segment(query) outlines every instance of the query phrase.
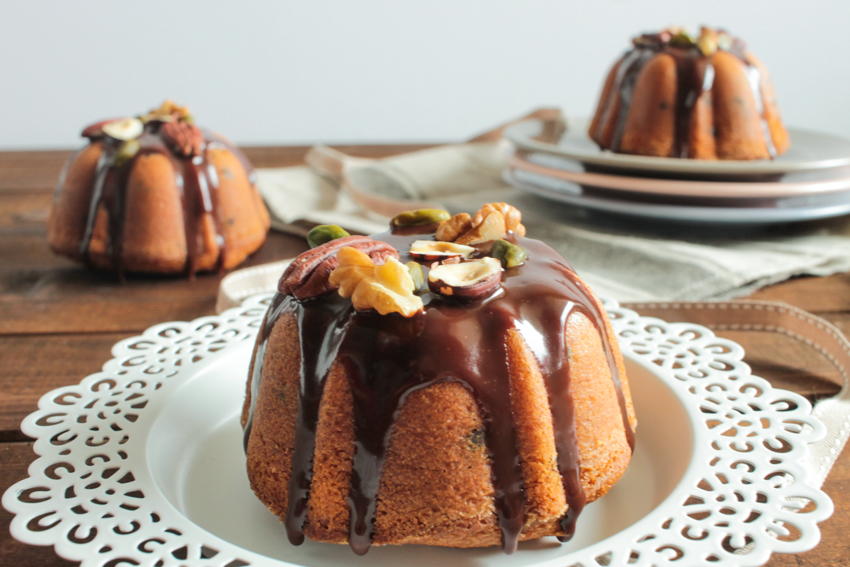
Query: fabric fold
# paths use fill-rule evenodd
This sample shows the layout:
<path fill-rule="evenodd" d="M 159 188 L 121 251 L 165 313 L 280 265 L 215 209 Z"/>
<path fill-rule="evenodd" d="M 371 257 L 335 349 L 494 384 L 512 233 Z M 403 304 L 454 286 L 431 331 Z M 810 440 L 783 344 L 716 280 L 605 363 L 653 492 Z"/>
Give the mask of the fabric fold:
<path fill-rule="evenodd" d="M 745 296 L 760 288 L 799 275 L 825 276 L 850 270 L 850 233 L 846 219 L 763 227 L 712 226 L 644 220 L 594 212 L 533 196 L 512 187 L 502 179 L 504 141 L 448 145 L 378 160 L 355 159 L 320 145 L 307 154 L 307 166 L 258 170 L 258 186 L 271 211 L 274 229 L 303 234 L 303 228 L 291 226 L 298 219 L 320 224 L 336 224 L 363 234 L 385 230 L 389 216 L 396 212 L 425 205 L 444 207 L 451 212 L 473 212 L 486 202 L 505 201 L 521 209 L 529 236 L 545 241 L 558 250 L 597 291 L 622 301 L 651 301 L 727 299 Z"/>

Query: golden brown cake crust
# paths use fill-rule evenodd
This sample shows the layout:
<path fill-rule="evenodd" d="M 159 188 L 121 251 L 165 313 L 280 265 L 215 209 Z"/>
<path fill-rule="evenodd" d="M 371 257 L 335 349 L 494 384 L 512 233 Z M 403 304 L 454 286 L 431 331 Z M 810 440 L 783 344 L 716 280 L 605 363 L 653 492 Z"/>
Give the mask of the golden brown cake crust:
<path fill-rule="evenodd" d="M 490 466 L 483 440 L 483 422 L 473 396 L 457 383 L 440 383 L 412 393 L 402 407 L 391 438 L 389 455 L 381 482 L 374 545 L 414 543 L 454 547 L 477 547 L 498 545 L 501 537 L 494 508 Z M 632 454 L 625 436 L 618 402 L 598 333 L 592 322 L 579 312 L 570 316 L 567 336 L 576 415 L 587 416 L 576 424 L 582 459 L 581 480 L 590 503 L 605 494 L 624 473 Z M 269 340 L 247 454 L 249 479 L 257 496 L 282 520 L 288 504 L 287 484 L 290 476 L 300 364 L 296 318 L 289 313 L 280 320 Z M 567 510 L 563 486 L 556 466 L 551 419 L 544 383 L 536 362 L 518 332 L 509 333 L 508 349 L 514 407 L 526 496 L 526 518 L 521 540 L 563 534 L 558 522 Z M 354 447 L 351 395 L 343 368 L 337 363 L 330 373 L 321 405 L 306 535 L 316 541 L 347 543 L 349 527 L 348 493 Z M 250 381 L 242 421 L 247 420 L 251 387 Z M 620 372 L 626 392 L 628 387 L 624 368 Z M 629 397 L 631 424 L 636 425 Z M 617 350 L 618 366 L 623 361 Z"/>
<path fill-rule="evenodd" d="M 601 148 L 621 153 L 661 157 L 685 157 L 699 159 L 723 159 L 742 160 L 769 159 L 785 152 L 791 143 L 780 117 L 774 89 L 768 72 L 761 62 L 744 49 L 737 38 L 728 39 L 732 46 L 717 50 L 716 43 L 719 34 L 729 38 L 725 33 L 703 28 L 701 37 L 714 37 L 715 44 L 712 53 L 699 41 L 688 45 L 670 43 L 671 33 L 647 34 L 635 39 L 636 46 L 617 62 L 607 76 L 588 134 Z"/>
<path fill-rule="evenodd" d="M 395 416 L 377 498 L 373 545 L 416 543 L 452 547 L 476 547 L 497 545 L 503 540 L 495 508 L 491 457 L 486 441 L 486 422 L 478 401 L 469 388 L 456 381 L 440 381 L 412 391 L 404 400 Z M 581 487 L 589 503 L 604 495 L 624 473 L 632 454 L 624 425 L 624 416 L 605 346 L 609 344 L 620 381 L 628 424 L 633 431 L 636 421 L 623 362 L 614 334 L 598 298 L 589 291 L 589 298 L 602 315 L 600 328 L 582 309 L 570 312 L 562 339 L 568 359 Z M 254 359 L 263 363 L 259 385 L 250 378 L 241 422 L 247 429 L 247 455 L 249 478 L 256 494 L 282 521 L 286 518 L 298 406 L 297 393 L 302 376 L 301 340 L 317 340 L 300 334 L 297 310 L 283 310 L 277 324 L 266 322 L 254 352 L 265 347 L 265 356 Z M 560 523 L 568 509 L 568 499 L 558 465 L 552 411 L 540 363 L 519 330 L 511 327 L 505 336 L 511 415 L 498 418 L 512 420 L 516 434 L 525 508 L 520 541 L 551 535 L 565 535 Z M 334 543 L 348 543 L 351 515 L 349 504 L 356 441 L 351 384 L 358 383 L 338 358 L 330 368 L 319 405 L 305 535 L 313 540 Z"/>
<path fill-rule="evenodd" d="M 100 133 L 94 135 L 90 144 L 72 157 L 62 173 L 48 222 L 48 239 L 53 250 L 77 260 L 86 260 L 92 267 L 130 272 L 173 274 L 234 268 L 263 244 L 269 227 L 268 212 L 249 176 L 250 164 L 229 144 L 212 137 L 194 160 L 203 159 L 216 173 L 210 176 L 202 170 L 206 165 L 195 166 L 192 156 L 183 156 L 168 145 L 169 138 L 149 123 L 139 138 L 126 142 L 117 142 Z M 191 180 L 193 175 L 205 176 L 203 184 L 212 199 L 213 209 L 205 212 Z M 119 163 L 116 157 L 126 145 L 138 141 L 143 146 L 128 162 Z M 95 192 L 99 172 L 106 172 L 103 195 L 99 198 Z M 87 226 L 91 228 L 90 240 L 85 237 Z M 88 218 L 94 205 L 94 218 Z"/>
<path fill-rule="evenodd" d="M 56 252 L 80 260 L 79 245 L 84 233 L 93 191 L 95 168 L 102 152 L 102 145 L 99 141 L 88 145 L 70 158 L 61 177 L 47 223 L 48 240 L 52 249 Z"/>

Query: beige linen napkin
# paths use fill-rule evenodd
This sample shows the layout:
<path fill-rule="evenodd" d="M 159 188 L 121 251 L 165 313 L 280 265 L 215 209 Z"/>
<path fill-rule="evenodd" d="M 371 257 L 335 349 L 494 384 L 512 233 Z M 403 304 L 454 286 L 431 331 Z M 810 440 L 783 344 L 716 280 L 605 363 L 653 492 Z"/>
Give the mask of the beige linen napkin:
<path fill-rule="evenodd" d="M 754 290 L 799 275 L 827 275 L 850 270 L 850 238 L 846 218 L 818 223 L 760 227 L 700 226 L 627 218 L 596 213 L 542 199 L 515 189 L 501 179 L 503 149 L 498 142 L 480 142 L 444 146 L 380 160 L 355 159 L 323 146 L 313 148 L 307 156 L 308 166 L 258 170 L 258 186 L 273 216 L 273 228 L 292 231 L 291 222 L 302 219 L 321 224 L 335 224 L 366 234 L 386 229 L 388 217 L 397 211 L 424 206 L 443 206 L 451 212 L 472 212 L 487 201 L 505 201 L 521 209 L 529 236 L 546 241 L 566 257 L 581 276 L 601 294 L 623 301 L 652 301 L 726 299 L 747 295 Z"/>

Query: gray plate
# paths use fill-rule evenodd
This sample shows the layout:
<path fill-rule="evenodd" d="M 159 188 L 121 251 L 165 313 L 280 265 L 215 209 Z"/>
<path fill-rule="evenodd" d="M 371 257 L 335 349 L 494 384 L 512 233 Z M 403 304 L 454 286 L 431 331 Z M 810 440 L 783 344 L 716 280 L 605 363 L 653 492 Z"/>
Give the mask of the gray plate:
<path fill-rule="evenodd" d="M 545 131 L 540 120 L 526 120 L 506 128 L 504 137 L 521 149 L 544 152 L 568 158 L 580 163 L 600 169 L 610 169 L 611 173 L 636 170 L 670 174 L 681 173 L 709 177 L 782 175 L 788 173 L 845 167 L 850 166 L 850 141 L 839 137 L 805 130 L 790 128 L 791 148 L 782 155 L 773 160 L 740 161 L 736 160 L 704 160 L 650 157 L 615 153 L 601 149 L 586 135 L 588 120 L 570 120 L 564 132 L 552 134 L 551 130 Z"/>
<path fill-rule="evenodd" d="M 583 194 L 583 190 L 579 185 L 523 171 L 505 169 L 503 176 L 505 181 L 522 190 L 541 197 L 589 209 L 640 217 L 686 222 L 732 224 L 764 224 L 796 222 L 828 218 L 850 214 L 850 192 L 831 194 L 825 198 L 809 199 L 779 199 L 759 207 L 726 207 L 696 206 L 667 203 L 648 203 L 623 199 L 601 198 Z"/>

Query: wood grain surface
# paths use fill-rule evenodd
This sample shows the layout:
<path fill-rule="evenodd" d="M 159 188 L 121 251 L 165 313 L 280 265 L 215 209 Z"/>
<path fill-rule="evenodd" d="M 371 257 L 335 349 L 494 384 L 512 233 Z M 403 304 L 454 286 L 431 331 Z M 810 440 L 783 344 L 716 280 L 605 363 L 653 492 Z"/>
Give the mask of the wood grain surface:
<path fill-rule="evenodd" d="M 47 246 L 45 225 L 56 180 L 70 151 L 0 152 L 0 492 L 26 476 L 27 467 L 34 457 L 29 440 L 18 429 L 22 419 L 37 408 L 37 399 L 52 389 L 78 382 L 87 375 L 98 371 L 110 357 L 111 345 L 124 338 L 137 334 L 153 324 L 171 320 L 189 320 L 213 313 L 220 276 L 204 274 L 193 281 L 177 278 L 132 276 L 122 286 L 112 274 L 93 272 L 51 252 Z M 815 352 L 780 337 L 732 333 L 724 335 L 742 344 L 755 373 L 769 379 L 775 386 L 791 389 L 812 399 L 834 394 L 838 389 L 838 377 L 831 365 Z M 850 529 L 850 450 L 845 449 L 823 488 L 835 500 L 835 515 L 821 525 L 823 542 L 813 550 L 796 556 L 775 555 L 768 564 L 773 567 L 811 565 L 828 566 L 850 565 L 850 539 L 845 535 Z M 823 278 L 800 278 L 760 290 L 751 297 L 786 302 L 826 317 L 846 332 L 850 329 L 850 275 L 844 274 Z M 9 535 L 10 514 L 0 508 L 0 566 L 44 566 L 75 565 L 56 556 L 52 549 L 21 545 Z M 308 247 L 302 239 L 273 232 L 261 250 L 245 265 L 255 265 L 296 255 Z M 256 167 L 276 167 L 300 164 L 307 147 L 258 147 L 245 150 Z M 362 157 L 382 157 L 427 147 L 420 145 L 339 146 L 343 152 Z"/>

